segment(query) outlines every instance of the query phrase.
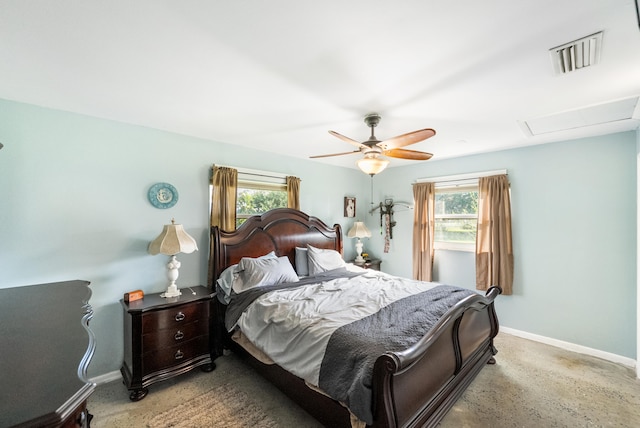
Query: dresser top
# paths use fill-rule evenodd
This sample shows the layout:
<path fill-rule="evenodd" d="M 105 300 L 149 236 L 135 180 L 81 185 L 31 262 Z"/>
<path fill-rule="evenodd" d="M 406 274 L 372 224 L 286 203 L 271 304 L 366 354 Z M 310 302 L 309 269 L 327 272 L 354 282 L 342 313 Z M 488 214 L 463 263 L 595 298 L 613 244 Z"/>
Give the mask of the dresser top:
<path fill-rule="evenodd" d="M 23 423 L 37 427 L 62 420 L 90 395 L 96 385 L 86 380 L 86 370 L 95 347 L 94 338 L 87 325 L 93 311 L 88 304 L 91 293 L 87 281 L 77 280 L 12 288 L 0 289 L 0 378 L 2 382 L 0 389 L 0 426 L 10 426 Z"/>
<path fill-rule="evenodd" d="M 163 293 L 145 294 L 144 298 L 127 303 L 121 298 L 121 302 L 127 311 L 131 313 L 136 312 L 143 312 L 151 310 L 156 310 L 183 304 L 189 303 L 200 300 L 207 300 L 211 299 L 214 293 L 209 292 L 207 288 L 203 286 L 194 286 L 190 287 L 181 287 L 180 290 L 182 294 L 180 296 L 165 298 L 159 295 Z"/>

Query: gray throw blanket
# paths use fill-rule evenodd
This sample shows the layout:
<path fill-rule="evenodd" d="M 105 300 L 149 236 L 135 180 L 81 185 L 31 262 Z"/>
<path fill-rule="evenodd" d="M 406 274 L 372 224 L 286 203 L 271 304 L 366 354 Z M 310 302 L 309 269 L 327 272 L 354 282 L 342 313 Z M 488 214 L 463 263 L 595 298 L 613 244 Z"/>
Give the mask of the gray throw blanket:
<path fill-rule="evenodd" d="M 477 293 L 467 289 L 442 285 L 432 289 L 397 301 L 382 309 L 376 313 L 337 329 L 330 338 L 321 367 L 318 386 L 331 397 L 347 405 L 353 414 L 369 425 L 373 424 L 372 403 L 372 380 L 373 368 L 376 358 L 387 351 L 398 351 L 403 350 L 414 344 L 431 329 L 444 314 L 461 299 Z"/>

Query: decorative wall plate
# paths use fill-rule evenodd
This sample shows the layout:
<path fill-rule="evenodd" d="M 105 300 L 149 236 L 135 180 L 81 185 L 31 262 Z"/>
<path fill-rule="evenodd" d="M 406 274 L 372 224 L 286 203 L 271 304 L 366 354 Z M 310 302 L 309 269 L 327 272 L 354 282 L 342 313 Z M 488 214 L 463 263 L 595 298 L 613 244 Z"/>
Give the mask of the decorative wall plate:
<path fill-rule="evenodd" d="M 177 203 L 178 199 L 178 193 L 174 186 L 170 184 L 166 183 L 155 183 L 149 190 L 148 194 L 148 198 L 152 205 L 160 209 L 166 209 L 172 207 Z"/>

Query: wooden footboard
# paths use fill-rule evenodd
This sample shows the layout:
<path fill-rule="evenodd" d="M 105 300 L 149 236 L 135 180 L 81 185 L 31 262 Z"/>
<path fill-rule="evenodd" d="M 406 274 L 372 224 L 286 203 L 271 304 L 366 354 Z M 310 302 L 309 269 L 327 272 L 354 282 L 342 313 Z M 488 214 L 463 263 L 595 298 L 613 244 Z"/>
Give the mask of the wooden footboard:
<path fill-rule="evenodd" d="M 493 345 L 493 338 L 498 334 L 498 324 L 493 302 L 501 290 L 497 287 L 492 287 L 485 296 L 471 296 L 463 300 L 446 313 L 430 332 L 411 348 L 401 352 L 388 352 L 378 358 L 374 367 L 373 389 L 374 393 L 374 427 L 411 427 L 436 426 L 472 381 L 483 366 L 489 362 L 497 352 Z"/>

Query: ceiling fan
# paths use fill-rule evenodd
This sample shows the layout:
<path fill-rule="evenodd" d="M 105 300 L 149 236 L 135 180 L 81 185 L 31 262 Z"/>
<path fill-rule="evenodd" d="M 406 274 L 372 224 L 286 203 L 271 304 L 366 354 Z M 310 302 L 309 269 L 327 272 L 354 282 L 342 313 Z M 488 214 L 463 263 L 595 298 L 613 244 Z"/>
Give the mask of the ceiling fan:
<path fill-rule="evenodd" d="M 387 140 L 381 141 L 376 138 L 374 134 L 374 129 L 382 118 L 376 113 L 371 113 L 365 116 L 364 121 L 371 129 L 371 135 L 367 141 L 359 142 L 334 131 L 329 131 L 330 134 L 348 143 L 358 147 L 358 150 L 332 154 L 311 156 L 310 158 L 319 158 L 344 155 L 356 153 L 363 153 L 364 157 L 356 162 L 359 168 L 364 172 L 372 176 L 384 170 L 390 161 L 380 156 L 384 156 L 413 160 L 429 160 L 433 155 L 429 153 L 400 148 L 422 141 L 435 135 L 435 130 L 428 128 L 415 131 L 400 135 Z"/>

